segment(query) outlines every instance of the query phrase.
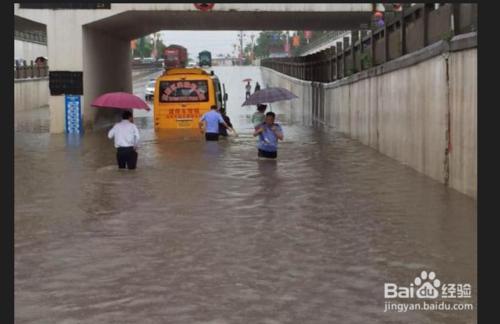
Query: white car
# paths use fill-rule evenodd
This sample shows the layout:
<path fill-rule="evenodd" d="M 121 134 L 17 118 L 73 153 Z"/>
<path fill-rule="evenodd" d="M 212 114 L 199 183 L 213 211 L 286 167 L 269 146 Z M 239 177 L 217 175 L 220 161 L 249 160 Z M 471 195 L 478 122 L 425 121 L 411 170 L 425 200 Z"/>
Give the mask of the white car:
<path fill-rule="evenodd" d="M 155 89 L 156 81 L 155 79 L 150 79 L 146 85 L 145 90 L 145 99 L 146 101 L 153 100 L 154 94 Z"/>
<path fill-rule="evenodd" d="M 149 64 L 153 63 L 155 62 L 154 58 L 143 58 L 142 61 L 142 63 Z"/>

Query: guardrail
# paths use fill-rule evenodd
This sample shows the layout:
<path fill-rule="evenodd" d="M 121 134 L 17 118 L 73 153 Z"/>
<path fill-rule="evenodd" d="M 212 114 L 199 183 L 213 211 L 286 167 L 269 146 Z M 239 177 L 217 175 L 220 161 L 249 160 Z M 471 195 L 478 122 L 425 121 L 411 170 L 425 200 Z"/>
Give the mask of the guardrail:
<path fill-rule="evenodd" d="M 317 47 L 319 47 L 323 44 L 326 43 L 331 40 L 336 38 L 349 31 L 330 31 L 327 33 L 323 35 L 306 45 L 300 50 L 299 55 L 302 55 L 307 52 Z"/>
<path fill-rule="evenodd" d="M 14 38 L 23 41 L 31 42 L 41 44 L 43 45 L 47 45 L 47 37 L 45 33 L 41 32 L 38 33 L 34 32 L 28 32 L 15 30 L 14 33 Z"/>
<path fill-rule="evenodd" d="M 336 45 L 317 53 L 299 57 L 263 59 L 261 65 L 296 78 L 309 81 L 324 82 L 331 82 L 395 59 L 399 57 L 416 51 L 441 40 L 449 40 L 455 35 L 477 31 L 477 4 L 445 4 L 435 8 L 434 4 L 418 4 L 413 6 L 396 16 L 394 20 L 386 23 L 384 27 L 373 30 L 368 36 L 368 31 L 352 31 L 351 42 L 345 36 L 342 42 L 336 42 Z"/>
<path fill-rule="evenodd" d="M 22 64 L 18 64 L 14 66 L 14 79 L 40 78 L 48 77 L 49 73 L 49 69 L 48 65 L 44 64 L 37 64 L 32 61 L 28 65 L 25 60 Z M 132 64 L 133 69 L 158 68 L 162 68 L 163 66 L 161 62 L 157 62 L 153 63 L 138 63 Z"/>
<path fill-rule="evenodd" d="M 14 79 L 40 78 L 48 77 L 49 73 L 49 69 L 48 65 L 44 64 L 34 64 L 32 60 L 30 64 L 31 65 L 27 65 L 25 61 L 23 64 L 18 64 L 14 66 Z"/>
<path fill-rule="evenodd" d="M 134 69 L 149 68 L 157 67 L 159 68 L 163 67 L 163 63 L 161 62 L 146 63 L 138 62 L 134 62 L 133 60 L 132 64 L 132 68 Z"/>

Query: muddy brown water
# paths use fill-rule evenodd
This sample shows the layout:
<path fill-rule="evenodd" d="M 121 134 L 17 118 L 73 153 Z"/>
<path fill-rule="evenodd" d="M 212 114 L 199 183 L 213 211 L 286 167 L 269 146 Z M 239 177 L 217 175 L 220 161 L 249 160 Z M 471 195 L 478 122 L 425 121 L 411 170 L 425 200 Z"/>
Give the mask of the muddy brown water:
<path fill-rule="evenodd" d="M 258 160 L 247 111 L 233 112 L 233 118 L 238 120 L 239 137 L 230 137 L 217 143 L 206 143 L 197 131 L 153 132 L 150 117 L 136 118 L 142 137 L 137 171 L 120 171 L 116 168 L 114 150 L 104 131 L 87 132 L 84 136 L 51 135 L 47 133 L 20 131 L 15 134 L 15 323 L 401 323 L 475 323 L 476 311 L 434 311 L 384 312 L 384 283 L 390 282 L 408 286 L 422 270 L 434 271 L 441 282 L 472 283 L 472 298 L 453 301 L 476 304 L 476 201 L 338 133 L 286 123 L 286 115 L 280 115 L 285 133 L 277 161 Z"/>

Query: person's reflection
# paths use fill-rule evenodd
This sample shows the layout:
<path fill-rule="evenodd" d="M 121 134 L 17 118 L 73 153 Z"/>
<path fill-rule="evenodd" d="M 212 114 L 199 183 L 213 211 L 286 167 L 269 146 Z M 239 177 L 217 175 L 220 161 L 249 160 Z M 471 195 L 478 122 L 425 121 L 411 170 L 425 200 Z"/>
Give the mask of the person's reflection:
<path fill-rule="evenodd" d="M 68 147 L 73 147 L 71 148 L 79 147 L 81 143 L 81 134 L 76 133 L 72 133 L 70 134 L 66 134 L 66 143 Z"/>
<path fill-rule="evenodd" d="M 221 151 L 221 149 L 219 143 L 215 141 L 206 141 L 205 145 L 203 145 L 204 149 L 203 153 L 204 156 L 210 159 L 216 158 L 220 155 Z"/>
<path fill-rule="evenodd" d="M 265 204 L 274 198 L 279 196 L 279 191 L 278 187 L 279 180 L 277 170 L 277 160 L 257 160 L 259 173 L 262 180 L 261 190 L 260 191 L 264 196 Z"/>

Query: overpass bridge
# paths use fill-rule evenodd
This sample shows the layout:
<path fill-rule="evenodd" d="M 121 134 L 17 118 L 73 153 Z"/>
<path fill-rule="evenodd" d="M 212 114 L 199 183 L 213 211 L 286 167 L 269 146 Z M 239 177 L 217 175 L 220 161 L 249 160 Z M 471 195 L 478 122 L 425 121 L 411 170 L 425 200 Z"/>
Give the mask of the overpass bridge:
<path fill-rule="evenodd" d="M 50 4 L 14 4 L 15 19 L 32 22 L 36 26 L 44 25 L 47 32 L 48 55 L 52 72 L 63 71 L 82 72 L 81 80 L 75 80 L 83 85 L 82 94 L 83 122 L 86 129 L 108 122 L 113 116 L 111 111 L 98 111 L 90 108 L 90 101 L 103 92 L 116 91 L 132 91 L 131 69 L 129 57 L 129 45 L 131 40 L 161 30 L 268 30 L 301 29 L 341 30 L 365 28 L 370 19 L 372 11 L 372 4 L 330 4 L 326 3 L 316 4 L 236 4 L 217 4 L 210 12 L 203 12 L 195 8 L 192 3 L 136 4 L 127 3 L 109 4 L 101 8 L 89 9 L 64 8 L 65 4 Z M 49 130 L 53 133 L 64 133 L 64 95 L 51 95 L 49 99 L 51 121 Z"/>

